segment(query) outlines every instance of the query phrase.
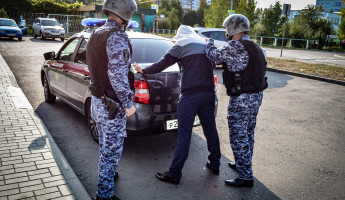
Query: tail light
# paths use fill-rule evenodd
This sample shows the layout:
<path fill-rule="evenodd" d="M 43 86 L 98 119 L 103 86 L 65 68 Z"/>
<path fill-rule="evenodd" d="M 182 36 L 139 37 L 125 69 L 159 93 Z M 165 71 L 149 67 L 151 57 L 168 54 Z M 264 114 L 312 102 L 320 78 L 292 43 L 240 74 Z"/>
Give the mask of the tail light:
<path fill-rule="evenodd" d="M 215 87 L 214 90 L 217 91 L 217 86 L 218 80 L 217 75 L 214 75 L 214 83 Z"/>
<path fill-rule="evenodd" d="M 133 102 L 134 102 L 145 104 L 149 104 L 150 97 L 149 90 L 148 82 L 144 80 L 137 80 L 134 82 L 135 92 L 135 97 L 133 98 Z"/>

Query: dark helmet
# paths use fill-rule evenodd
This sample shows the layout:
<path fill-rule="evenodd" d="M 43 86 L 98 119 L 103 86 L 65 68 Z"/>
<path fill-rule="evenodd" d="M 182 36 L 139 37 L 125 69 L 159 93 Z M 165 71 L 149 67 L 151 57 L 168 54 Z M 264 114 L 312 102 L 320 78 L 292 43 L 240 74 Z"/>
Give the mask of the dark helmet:
<path fill-rule="evenodd" d="M 232 36 L 238 33 L 245 32 L 249 32 L 250 30 L 250 24 L 248 19 L 244 15 L 238 14 L 234 14 L 229 16 L 224 20 L 223 25 L 226 29 L 228 36 Z"/>
<path fill-rule="evenodd" d="M 124 21 L 129 22 L 131 19 L 134 12 L 137 11 L 137 6 L 135 0 L 105 0 L 103 4 L 102 12 L 107 11 L 111 12 L 115 14 L 124 20 Z"/>

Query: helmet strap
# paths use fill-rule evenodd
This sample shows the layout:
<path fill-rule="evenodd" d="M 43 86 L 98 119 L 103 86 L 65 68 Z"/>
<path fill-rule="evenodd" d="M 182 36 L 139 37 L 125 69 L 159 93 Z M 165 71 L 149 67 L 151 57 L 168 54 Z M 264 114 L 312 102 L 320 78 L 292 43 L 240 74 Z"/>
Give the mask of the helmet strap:
<path fill-rule="evenodd" d="M 230 36 L 227 32 L 226 34 L 226 37 L 227 41 L 231 41 L 233 37 L 234 36 Z"/>

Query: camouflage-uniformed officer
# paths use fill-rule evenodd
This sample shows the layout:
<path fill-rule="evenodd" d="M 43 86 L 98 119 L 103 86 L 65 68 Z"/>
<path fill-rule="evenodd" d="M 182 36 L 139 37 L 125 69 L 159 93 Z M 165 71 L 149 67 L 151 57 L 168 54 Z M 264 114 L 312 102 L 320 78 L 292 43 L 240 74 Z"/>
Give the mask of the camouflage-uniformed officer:
<path fill-rule="evenodd" d="M 228 45 L 217 49 L 214 45 L 213 40 L 208 40 L 206 50 L 208 58 L 218 64 L 223 64 L 224 71 L 223 74 L 223 81 L 227 89 L 227 93 L 230 97 L 228 109 L 228 123 L 230 135 L 230 143 L 234 154 L 235 162 L 230 162 L 229 166 L 239 172 L 239 178 L 224 181 L 228 185 L 238 187 L 253 187 L 254 183 L 252 168 L 252 160 L 254 141 L 254 132 L 256 124 L 256 119 L 263 96 L 263 90 L 268 87 L 265 75 L 266 65 L 266 60 L 262 49 L 249 38 L 247 34 L 251 28 L 248 20 L 244 15 L 236 14 L 226 18 L 223 24 L 226 28 L 226 34 L 228 41 Z"/>
<path fill-rule="evenodd" d="M 95 31 L 90 37 L 87 47 L 87 61 L 91 77 L 90 90 L 92 94 L 91 107 L 91 114 L 97 125 L 99 135 L 100 153 L 97 192 L 97 200 L 110 199 L 118 199 L 114 194 L 114 178 L 117 174 L 115 171 L 120 161 L 122 155 L 124 139 L 126 136 L 126 116 L 132 115 L 135 111 L 132 101 L 134 95 L 130 88 L 128 78 L 129 66 L 131 62 L 131 56 L 128 36 L 124 31 L 126 26 L 132 17 L 133 12 L 138 9 L 134 0 L 105 0 L 103 6 L 103 12 L 107 15 L 108 19 L 106 23 Z M 114 118 L 109 116 L 112 111 L 107 107 L 101 99 L 106 97 L 117 100 L 120 104 Z"/>

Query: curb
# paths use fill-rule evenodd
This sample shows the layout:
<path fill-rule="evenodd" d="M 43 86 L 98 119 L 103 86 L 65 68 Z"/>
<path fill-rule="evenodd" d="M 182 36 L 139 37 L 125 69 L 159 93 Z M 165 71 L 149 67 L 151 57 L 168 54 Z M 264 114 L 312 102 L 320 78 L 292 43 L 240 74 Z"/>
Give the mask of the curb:
<path fill-rule="evenodd" d="M 277 69 L 272 68 L 268 67 L 267 66 L 267 71 L 275 72 L 284 74 L 296 76 L 311 79 L 321 81 L 329 83 L 331 83 L 339 85 L 345 86 L 345 81 L 343 81 L 331 79 L 315 76 L 304 74 L 293 72 Z"/>
<path fill-rule="evenodd" d="M 6 70 L 12 83 L 13 89 L 17 95 L 19 101 L 23 103 L 23 104 L 35 123 L 36 127 L 40 132 L 43 138 L 45 132 L 47 139 L 45 142 L 47 146 L 50 150 L 59 168 L 65 179 L 69 185 L 73 193 L 78 200 L 91 200 L 91 198 L 78 178 L 71 167 L 59 148 L 55 142 L 49 131 L 45 126 L 43 122 L 35 112 L 24 93 L 18 85 L 14 75 L 4 59 L 0 52 L 0 64 L 2 64 Z"/>

